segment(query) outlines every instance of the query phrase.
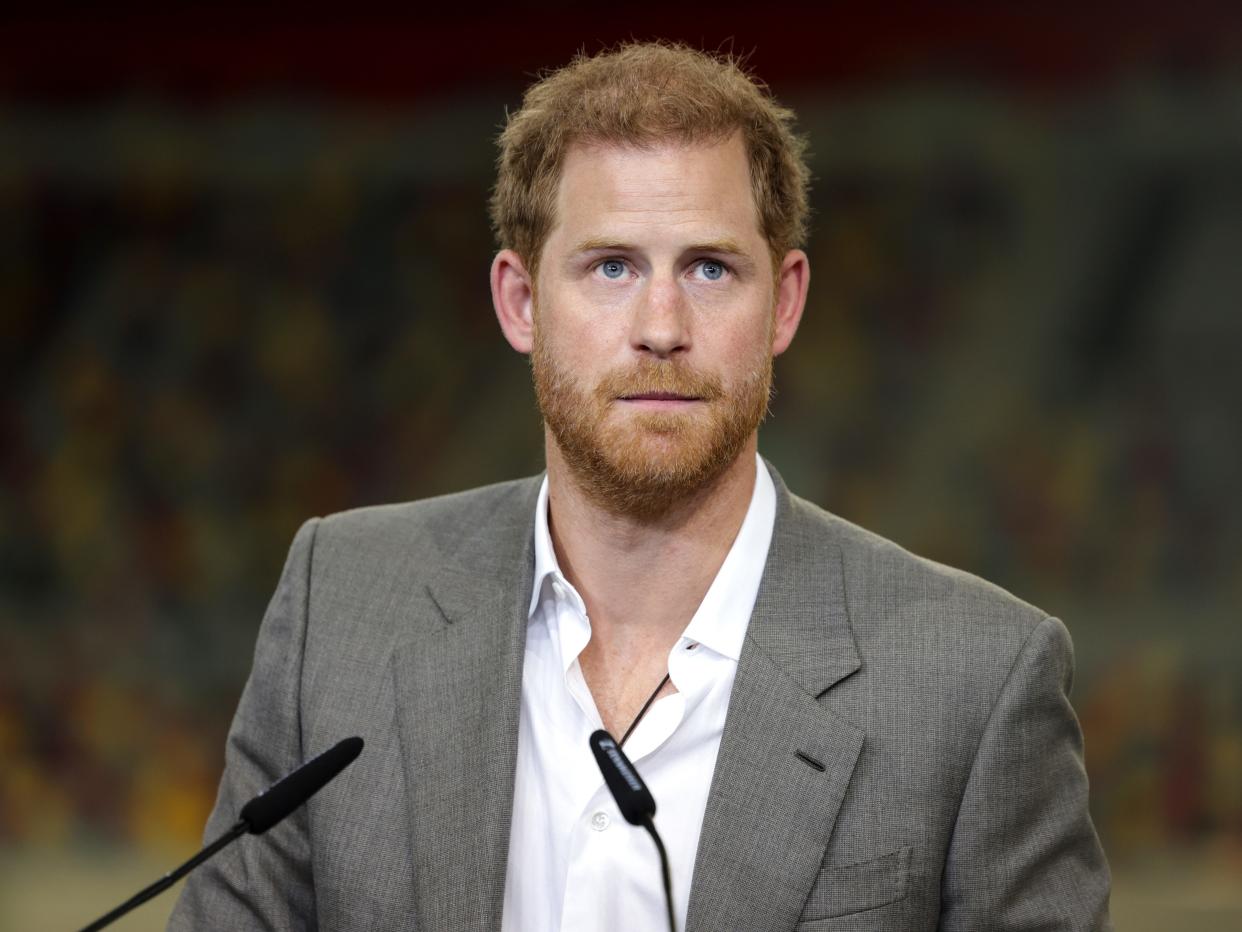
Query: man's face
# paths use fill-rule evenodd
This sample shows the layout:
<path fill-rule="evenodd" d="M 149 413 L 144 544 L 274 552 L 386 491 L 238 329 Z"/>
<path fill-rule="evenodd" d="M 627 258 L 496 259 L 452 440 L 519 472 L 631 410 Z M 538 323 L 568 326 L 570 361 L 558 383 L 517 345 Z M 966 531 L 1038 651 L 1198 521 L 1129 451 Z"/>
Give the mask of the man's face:
<path fill-rule="evenodd" d="M 611 511 L 653 518 L 718 478 L 750 444 L 768 405 L 773 357 L 773 269 L 751 194 L 748 166 L 740 136 L 715 145 L 662 145 L 648 149 L 608 146 L 574 146 L 566 155 L 556 208 L 557 223 L 544 245 L 535 289 L 532 365 L 539 406 L 557 447 L 585 490 Z"/>

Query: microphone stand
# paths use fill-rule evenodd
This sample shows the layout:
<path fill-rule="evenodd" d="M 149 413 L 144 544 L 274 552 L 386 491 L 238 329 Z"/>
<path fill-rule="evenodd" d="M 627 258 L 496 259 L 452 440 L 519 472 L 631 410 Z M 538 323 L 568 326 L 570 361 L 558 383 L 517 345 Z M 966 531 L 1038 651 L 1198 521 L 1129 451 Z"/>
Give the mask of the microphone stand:
<path fill-rule="evenodd" d="M 239 820 L 234 826 L 187 861 L 138 893 L 105 915 L 83 928 L 80 932 L 97 932 L 170 887 L 193 869 L 208 859 L 249 830 L 248 823 L 244 820 Z"/>
<path fill-rule="evenodd" d="M 241 808 L 238 821 L 228 830 L 183 864 L 86 927 L 80 932 L 96 932 L 168 888 L 196 867 L 244 834 L 261 835 L 280 822 L 331 781 L 359 755 L 364 745 L 362 737 L 345 738 L 331 748 L 308 761 L 248 802 Z"/>
<path fill-rule="evenodd" d="M 666 850 L 660 837 L 654 826 L 651 816 L 647 815 L 641 823 L 643 828 L 649 833 L 656 845 L 660 856 L 662 869 L 662 876 L 665 895 L 669 932 L 676 932 L 676 923 L 671 886 L 671 875 L 669 862 Z"/>

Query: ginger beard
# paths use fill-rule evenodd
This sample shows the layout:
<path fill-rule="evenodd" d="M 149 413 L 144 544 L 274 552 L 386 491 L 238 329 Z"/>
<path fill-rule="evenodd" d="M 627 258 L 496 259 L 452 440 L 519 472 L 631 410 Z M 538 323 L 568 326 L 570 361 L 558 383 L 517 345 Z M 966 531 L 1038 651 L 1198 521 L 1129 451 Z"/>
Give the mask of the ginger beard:
<path fill-rule="evenodd" d="M 699 373 L 680 361 L 659 361 L 646 357 L 631 367 L 610 370 L 595 387 L 585 386 L 556 359 L 541 328 L 536 325 L 530 359 L 539 408 L 579 486 L 608 512 L 649 520 L 668 513 L 674 506 L 708 487 L 733 463 L 768 411 L 772 377 L 772 353 L 728 387 L 716 376 Z M 622 397 L 659 392 L 703 399 L 689 411 L 672 412 L 616 410 Z"/>

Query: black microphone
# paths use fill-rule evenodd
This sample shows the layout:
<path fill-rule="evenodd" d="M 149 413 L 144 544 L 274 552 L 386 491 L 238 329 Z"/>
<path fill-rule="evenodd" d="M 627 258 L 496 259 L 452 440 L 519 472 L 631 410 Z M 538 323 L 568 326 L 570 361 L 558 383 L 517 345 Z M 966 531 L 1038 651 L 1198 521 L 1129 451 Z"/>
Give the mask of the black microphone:
<path fill-rule="evenodd" d="M 285 818 L 304 803 L 358 757 L 364 745 L 363 738 L 351 736 L 307 762 L 249 801 L 241 809 L 238 821 L 227 831 L 186 862 L 83 929 L 82 932 L 96 932 L 171 886 L 195 867 L 207 860 L 243 834 L 262 834 Z"/>
<path fill-rule="evenodd" d="M 654 816 L 656 809 L 654 798 L 620 747 L 606 730 L 599 729 L 590 736 L 590 746 L 607 785 L 625 819 L 633 825 L 642 826 Z"/>
<path fill-rule="evenodd" d="M 329 782 L 358 757 L 364 745 L 362 737 L 345 738 L 333 747 L 309 761 L 245 804 L 239 814 L 240 820 L 246 823 L 248 832 L 257 835 L 262 834 L 285 818 Z"/>
<path fill-rule="evenodd" d="M 656 805 L 653 797 L 631 762 L 607 730 L 599 729 L 590 735 L 589 744 L 606 783 L 624 818 L 631 824 L 642 827 L 651 835 L 660 855 L 668 921 L 670 932 L 676 932 L 676 923 L 672 897 L 670 868 L 665 847 L 653 823 Z"/>

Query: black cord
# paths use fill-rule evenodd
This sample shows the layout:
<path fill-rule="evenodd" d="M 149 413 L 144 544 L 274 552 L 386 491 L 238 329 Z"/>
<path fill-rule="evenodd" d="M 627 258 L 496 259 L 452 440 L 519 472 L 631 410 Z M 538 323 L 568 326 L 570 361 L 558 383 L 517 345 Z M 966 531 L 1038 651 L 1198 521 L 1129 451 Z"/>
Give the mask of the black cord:
<path fill-rule="evenodd" d="M 671 674 L 667 672 L 664 677 L 656 688 L 654 692 L 650 695 L 634 720 L 627 729 L 621 739 L 618 743 L 618 747 L 623 747 L 627 738 L 629 737 L 638 723 L 646 713 L 664 686 L 669 681 Z"/>
<path fill-rule="evenodd" d="M 662 875 L 667 911 L 668 924 L 670 932 L 676 932 L 676 922 L 672 897 L 670 868 L 666 850 L 650 816 L 644 819 L 643 825 L 655 842 L 661 859 Z"/>

